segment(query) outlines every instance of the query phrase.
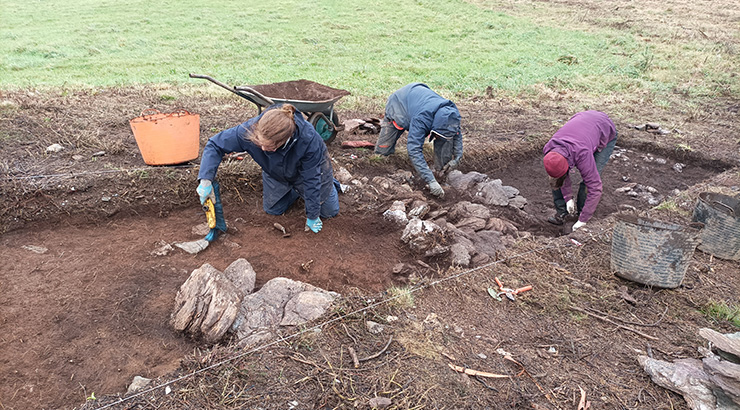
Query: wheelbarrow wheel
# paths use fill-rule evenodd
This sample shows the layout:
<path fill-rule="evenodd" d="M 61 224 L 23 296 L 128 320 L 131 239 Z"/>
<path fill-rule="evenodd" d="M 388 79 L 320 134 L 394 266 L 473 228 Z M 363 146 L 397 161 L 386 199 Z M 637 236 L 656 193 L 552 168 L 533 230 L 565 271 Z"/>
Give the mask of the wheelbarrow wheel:
<path fill-rule="evenodd" d="M 326 144 L 331 143 L 335 138 L 338 132 L 336 125 L 339 121 L 337 113 L 332 111 L 331 118 L 331 122 L 326 115 L 320 112 L 315 112 L 309 116 L 308 121 L 316 130 Z"/>

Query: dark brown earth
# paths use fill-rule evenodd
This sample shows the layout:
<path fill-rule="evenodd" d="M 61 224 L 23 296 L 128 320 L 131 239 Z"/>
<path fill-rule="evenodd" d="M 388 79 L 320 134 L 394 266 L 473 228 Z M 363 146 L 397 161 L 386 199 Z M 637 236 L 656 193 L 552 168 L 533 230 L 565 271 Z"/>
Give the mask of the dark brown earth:
<path fill-rule="evenodd" d="M 248 86 L 267 97 L 288 100 L 313 101 L 323 101 L 330 100 L 351 94 L 348 91 L 334 88 L 311 81 L 303 79 L 301 80 L 259 85 Z"/>
<path fill-rule="evenodd" d="M 557 126 L 572 114 L 556 100 L 513 105 L 492 97 L 461 100 L 466 150 L 462 171 L 480 171 L 518 188 L 529 201 L 525 210 L 541 222 L 519 228 L 536 234 L 502 253 L 500 262 L 414 293 L 412 304 L 396 301 L 345 316 L 389 296 L 390 287 L 405 285 L 390 273 L 396 262 L 415 264 L 416 259 L 399 241 L 400 231 L 380 217 L 391 201 L 357 202 L 349 195 L 341 196 L 341 216 L 326 222 L 320 235 L 303 233 L 304 215 L 299 204 L 282 217 L 262 213 L 259 174 L 251 161 L 225 161 L 219 172 L 230 233 L 196 257 L 176 251 L 160 258 L 150 254 L 160 240 L 168 242 L 196 239 L 190 229 L 204 220 L 194 193 L 197 171 L 192 167 L 148 167 L 143 164 L 127 122 L 148 107 L 166 112 L 182 106 L 201 115 L 201 146 L 210 135 L 256 114 L 254 108 L 233 96 L 215 97 L 169 88 L 147 87 L 54 95 L 30 92 L 4 93 L 0 131 L 1 196 L 2 254 L 7 264 L 0 274 L 0 402 L 5 409 L 80 407 L 93 392 L 97 398 L 86 409 L 113 403 L 136 374 L 167 382 L 243 352 L 228 346 L 209 347 L 174 333 L 167 324 L 176 291 L 192 271 L 206 261 L 221 270 L 238 257 L 246 257 L 256 269 L 258 286 L 273 277 L 285 276 L 342 293 L 348 298 L 326 317 L 336 319 L 319 333 L 309 332 L 174 383 L 168 396 L 159 389 L 112 408 L 287 408 L 293 400 L 298 408 L 364 407 L 371 396 L 391 397 L 398 408 L 575 408 L 581 387 L 597 409 L 686 409 L 681 397 L 654 385 L 636 363 L 636 354 L 648 352 L 665 360 L 697 356 L 698 328 L 706 326 L 725 332 L 734 331 L 730 322 L 711 320 L 699 311 L 711 301 L 738 303 L 738 265 L 697 252 L 682 287 L 675 290 L 650 289 L 615 277 L 609 269 L 610 232 L 619 204 L 629 204 L 652 216 L 687 222 L 697 193 L 707 189 L 736 192 L 739 184 L 734 136 L 740 127 L 726 100 L 704 108 L 715 113 L 717 121 L 697 120 L 685 124 L 686 143 L 707 149 L 677 152 L 669 140 L 635 130 L 614 116 L 629 161 L 615 160 L 606 165 L 604 198 L 588 231 L 573 234 L 584 246 L 576 247 L 546 221 L 551 199 L 537 152 Z M 339 148 L 341 140 L 375 137 L 340 134 L 329 150 L 337 166 L 344 166 L 357 177 L 383 175 L 411 167 L 403 151 L 388 159 L 373 158 L 368 150 Z M 658 210 L 615 192 L 623 178 L 652 186 L 677 204 L 673 209 Z M 486 293 L 496 275 L 509 286 L 534 285 L 516 302 L 496 302 Z M 505 380 L 478 380 L 452 372 L 447 363 L 514 376 Z M 423 284 L 464 271 L 448 268 L 444 260 L 435 260 L 430 269 L 419 268 Z M 649 339 L 586 315 L 573 308 L 608 316 L 657 338 Z M 391 333 L 394 338 L 385 353 L 354 368 L 346 350 L 351 346 L 361 358 L 381 351 Z M 379 335 L 368 334 L 363 319 L 386 322 L 389 314 L 400 318 Z M 340 111 L 341 119 L 379 117 L 379 111 Z M 464 197 L 451 193 L 434 207 L 450 206 Z M 285 240 L 271 225 L 278 221 L 293 234 Z M 668 160 L 662 166 L 642 160 L 648 153 Z M 52 143 L 61 143 L 66 150 L 52 155 L 44 151 Z M 497 354 L 503 348 L 528 371 Z M 46 246 L 44 255 L 24 249 L 24 245 Z M 709 131 L 724 137 L 701 146 Z M 678 160 L 687 165 L 681 174 L 671 168 Z M 651 121 L 651 112 L 631 114 Z"/>

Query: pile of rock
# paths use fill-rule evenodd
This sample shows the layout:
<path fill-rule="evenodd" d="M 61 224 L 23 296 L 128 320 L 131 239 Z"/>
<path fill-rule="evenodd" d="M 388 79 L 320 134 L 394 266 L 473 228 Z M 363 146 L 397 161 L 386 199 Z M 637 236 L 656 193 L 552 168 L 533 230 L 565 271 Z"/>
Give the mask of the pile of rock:
<path fill-rule="evenodd" d="M 490 180 L 487 175 L 476 172 L 465 173 L 455 170 L 448 175 L 448 184 L 462 196 L 469 196 L 471 200 L 458 202 L 449 209 L 430 211 L 429 203 L 403 188 L 410 185 L 394 183 L 399 177 L 395 174 L 388 177 L 389 183 L 384 186 L 382 180 L 376 181 L 379 177 L 374 178 L 373 182 L 380 182 L 379 190 L 393 189 L 408 193 L 407 198 L 397 200 L 382 214 L 385 218 L 404 228 L 400 239 L 409 246 L 411 250 L 427 257 L 450 254 L 452 264 L 464 267 L 483 264 L 495 259 L 498 253 L 520 236 L 517 228 L 509 221 L 493 216 L 492 207 L 511 207 L 518 213 L 528 203 L 516 188 L 503 185 L 500 179 Z"/>
<path fill-rule="evenodd" d="M 177 330 L 210 343 L 216 343 L 231 333 L 244 346 L 251 346 L 273 337 L 281 326 L 293 326 L 302 324 L 320 317 L 340 294 L 326 291 L 305 283 L 280 277 L 269 280 L 259 291 L 253 293 L 256 275 L 250 263 L 244 259 L 239 259 L 230 264 L 222 273 L 207 263 L 192 272 L 190 276 L 177 293 L 175 308 L 171 316 L 170 324 Z"/>
<path fill-rule="evenodd" d="M 691 409 L 696 410 L 715 410 L 740 408 L 740 332 L 731 334 L 722 334 L 707 328 L 699 330 L 699 335 L 711 343 L 709 348 L 700 347 L 699 352 L 705 357 L 701 360 L 689 358 L 677 360 L 672 363 L 655 359 L 648 356 L 639 356 L 638 361 L 656 384 L 682 395 Z"/>
<path fill-rule="evenodd" d="M 510 186 L 503 186 L 501 179 L 491 179 L 485 174 L 476 172 L 472 172 L 465 174 L 457 170 L 453 170 L 448 176 L 447 182 L 457 191 L 462 194 L 468 194 L 472 196 L 472 202 L 479 203 L 488 206 L 508 206 L 519 209 L 523 209 L 527 203 L 527 200 L 519 194 L 519 190 Z"/>

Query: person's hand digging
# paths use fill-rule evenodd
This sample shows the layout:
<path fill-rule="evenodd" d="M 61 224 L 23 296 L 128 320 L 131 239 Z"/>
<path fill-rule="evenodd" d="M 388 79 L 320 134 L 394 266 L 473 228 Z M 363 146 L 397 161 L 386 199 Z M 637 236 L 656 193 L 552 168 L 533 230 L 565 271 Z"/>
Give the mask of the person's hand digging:
<path fill-rule="evenodd" d="M 572 197 L 571 199 L 567 201 L 566 206 L 568 214 L 574 216 L 576 215 L 576 206 L 575 201 Z"/>
<path fill-rule="evenodd" d="M 214 204 L 216 203 L 216 199 L 211 180 L 202 179 L 196 191 L 199 195 L 200 203 L 203 205 L 207 199 L 211 199 Z"/>
<path fill-rule="evenodd" d="M 307 218 L 306 227 L 312 231 L 312 232 L 317 233 L 322 230 L 323 224 L 319 217 L 315 218 L 316 219 Z"/>
<path fill-rule="evenodd" d="M 572 226 L 572 230 L 573 232 L 585 226 L 587 224 L 584 222 L 578 221 Z"/>
<path fill-rule="evenodd" d="M 432 180 L 434 181 L 429 182 L 428 186 L 430 190 L 430 193 L 435 196 L 441 198 L 444 196 L 444 191 L 440 185 L 436 180 Z"/>
<path fill-rule="evenodd" d="M 457 168 L 459 164 L 459 162 L 458 161 L 453 159 L 453 160 L 450 161 L 443 167 L 442 172 L 445 174 Z"/>

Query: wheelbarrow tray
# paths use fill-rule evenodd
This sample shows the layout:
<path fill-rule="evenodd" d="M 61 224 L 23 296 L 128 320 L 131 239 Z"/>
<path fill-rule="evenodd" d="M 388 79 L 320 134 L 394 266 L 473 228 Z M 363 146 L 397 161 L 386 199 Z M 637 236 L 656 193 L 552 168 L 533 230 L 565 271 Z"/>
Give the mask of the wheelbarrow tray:
<path fill-rule="evenodd" d="M 269 105 L 265 99 L 260 97 L 266 97 L 276 103 L 288 103 L 294 105 L 300 112 L 316 112 L 329 113 L 334 103 L 343 97 L 350 94 L 348 91 L 327 86 L 309 80 L 301 79 L 302 80 L 289 81 L 262 85 L 242 86 L 236 86 L 234 89 L 250 95 L 264 103 L 263 107 Z"/>

